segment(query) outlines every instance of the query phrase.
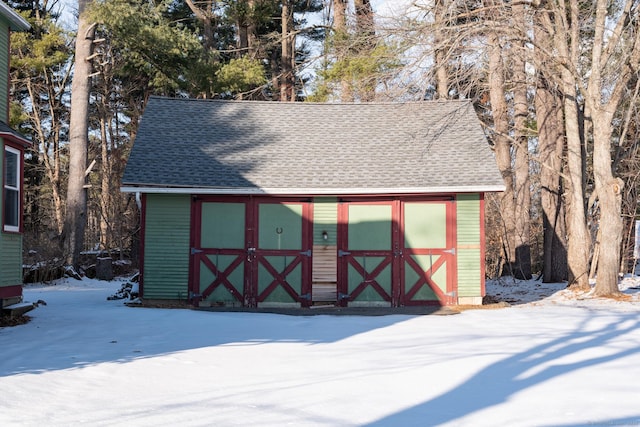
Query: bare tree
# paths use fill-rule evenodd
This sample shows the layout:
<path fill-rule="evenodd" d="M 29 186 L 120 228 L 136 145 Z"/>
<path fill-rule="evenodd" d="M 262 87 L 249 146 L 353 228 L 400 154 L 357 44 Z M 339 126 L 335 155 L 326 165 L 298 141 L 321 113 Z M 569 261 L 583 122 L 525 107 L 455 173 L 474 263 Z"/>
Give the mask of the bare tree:
<path fill-rule="evenodd" d="M 543 242 L 543 282 L 563 282 L 568 279 L 567 260 L 567 248 L 565 218 L 565 206 L 563 200 L 564 189 L 562 175 L 565 144 L 563 120 L 563 100 L 554 76 L 558 74 L 558 65 L 546 58 L 546 52 L 553 51 L 553 38 L 541 21 L 545 21 L 546 11 L 539 11 L 534 15 L 533 22 L 535 46 L 533 57 L 536 70 L 535 108 L 538 142 L 538 162 L 540 166 L 540 203 L 542 212 Z M 539 55 L 538 50 L 542 51 Z"/>
<path fill-rule="evenodd" d="M 78 0 L 78 29 L 76 37 L 74 71 L 72 86 L 69 137 L 69 172 L 67 194 L 67 208 L 65 220 L 65 248 L 68 264 L 77 267 L 81 250 L 83 249 L 87 207 L 86 177 L 87 161 L 88 136 L 89 100 L 91 88 L 91 62 L 95 25 L 88 21 L 87 12 L 88 0 Z"/>
<path fill-rule="evenodd" d="M 487 31 L 488 57 L 488 85 L 493 125 L 493 140 L 497 164 L 505 184 L 505 189 L 500 199 L 500 210 L 502 222 L 504 229 L 503 236 L 503 247 L 507 263 L 511 268 L 515 257 L 515 243 L 516 225 L 515 214 L 516 210 L 514 188 L 514 176 L 511 153 L 512 144 L 509 135 L 509 120 L 505 89 L 505 72 L 501 33 L 489 27 Z M 498 10 L 493 0 L 487 0 L 487 6 L 488 22 L 498 19 Z"/>
<path fill-rule="evenodd" d="M 522 279 L 530 279 L 532 275 L 531 266 L 530 234 L 531 202 L 531 195 L 529 173 L 529 131 L 527 125 L 529 117 L 528 86 L 526 68 L 526 58 L 528 54 L 525 42 L 527 30 L 531 28 L 524 3 L 520 2 L 514 2 L 510 11 L 513 18 L 513 27 L 523 33 L 517 33 L 511 42 L 511 53 L 513 68 L 512 76 L 514 121 L 514 149 L 515 153 L 514 172 L 515 213 L 514 211 L 515 227 L 514 243 L 515 249 L 515 264 L 513 270 L 515 277 Z"/>
<path fill-rule="evenodd" d="M 570 285 L 579 289 L 588 289 L 588 260 L 590 240 L 586 225 L 585 196 L 584 182 L 586 173 L 584 165 L 584 150 L 580 120 L 581 110 L 578 99 L 578 86 L 580 77 L 577 73 L 580 56 L 580 47 L 579 8 L 577 0 L 571 0 L 567 2 L 559 2 L 552 4 L 553 8 L 543 9 L 539 15 L 541 22 L 553 43 L 552 49 L 545 54 L 549 57 L 556 51 L 559 59 L 555 60 L 560 70 L 557 82 L 563 96 L 564 127 L 567 147 L 566 161 L 567 167 L 565 174 L 567 178 L 565 191 L 567 204 L 566 214 L 567 234 L 567 259 L 569 271 L 568 277 Z M 552 58 L 548 58 L 547 64 L 552 63 Z"/>
<path fill-rule="evenodd" d="M 596 4 L 591 64 L 587 86 L 582 92 L 592 117 L 593 127 L 593 168 L 596 194 L 600 211 L 599 234 L 599 256 L 597 262 L 597 281 L 594 291 L 595 295 L 611 295 L 619 292 L 618 280 L 623 223 L 621 213 L 623 181 L 614 175 L 612 168 L 612 142 L 614 135 L 613 121 L 622 103 L 623 97 L 631 95 L 627 90 L 632 82 L 637 79 L 637 71 L 640 66 L 640 32 L 637 27 L 638 5 L 636 1 L 626 0 L 618 14 L 611 14 L 609 1 L 598 0 Z"/>
<path fill-rule="evenodd" d="M 437 99 L 449 99 L 449 84 L 448 57 L 448 53 L 450 49 L 448 38 L 449 34 L 448 29 L 449 24 L 448 19 L 447 6 L 448 2 L 445 0 L 436 0 L 433 5 L 434 23 L 433 29 L 434 39 L 434 58 L 436 90 Z"/>

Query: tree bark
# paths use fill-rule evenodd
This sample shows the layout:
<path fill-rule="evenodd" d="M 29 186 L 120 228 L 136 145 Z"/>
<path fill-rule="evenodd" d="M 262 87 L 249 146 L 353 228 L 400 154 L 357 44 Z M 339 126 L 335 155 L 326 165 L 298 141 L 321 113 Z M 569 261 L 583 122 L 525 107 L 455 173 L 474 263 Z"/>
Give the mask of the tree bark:
<path fill-rule="evenodd" d="M 237 46 L 238 50 L 238 57 L 246 56 L 247 55 L 251 58 L 253 58 L 256 52 L 255 47 L 256 33 L 255 16 L 254 18 L 255 8 L 255 0 L 244 0 L 243 3 L 245 13 L 237 17 L 238 38 L 238 42 Z"/>
<path fill-rule="evenodd" d="M 347 39 L 348 33 L 346 23 L 346 16 L 347 0 L 333 0 L 333 20 L 334 42 L 336 53 L 336 60 L 339 61 L 346 57 L 348 48 L 347 43 Z M 340 95 L 341 102 L 352 102 L 354 97 L 351 83 L 347 77 L 343 76 L 340 83 L 341 86 Z"/>
<path fill-rule="evenodd" d="M 569 0 L 569 11 L 563 6 L 556 9 L 553 17 L 555 22 L 554 31 L 549 31 L 553 38 L 558 55 L 561 69 L 560 74 L 560 85 L 563 95 L 564 124 L 567 144 L 566 198 L 567 204 L 567 246 L 568 280 L 571 287 L 584 290 L 589 289 L 588 277 L 589 273 L 588 260 L 590 244 L 590 239 L 586 224 L 585 195 L 583 182 L 585 175 L 583 148 L 583 136 L 580 124 L 580 108 L 578 103 L 577 76 L 573 73 L 578 62 L 580 52 L 579 21 L 579 8 L 577 0 Z"/>
<path fill-rule="evenodd" d="M 293 30 L 294 23 L 293 20 L 293 5 L 290 0 L 282 0 L 282 6 L 281 19 L 282 23 L 281 38 L 281 62 L 280 85 L 280 101 L 295 101 L 295 79 L 294 75 L 295 61 L 295 34 Z"/>
<path fill-rule="evenodd" d="M 514 118 L 515 186 L 515 234 L 514 238 L 515 254 L 515 264 L 513 270 L 515 278 L 529 280 L 532 276 L 530 237 L 530 217 L 531 199 L 529 169 L 529 139 L 527 125 L 529 112 L 527 95 L 528 91 L 525 54 L 526 48 L 524 41 L 527 27 L 525 16 L 526 10 L 522 2 L 514 2 L 512 6 L 512 15 L 514 19 L 514 27 L 522 32 L 512 43 L 511 51 L 513 64 L 513 74 Z"/>
<path fill-rule="evenodd" d="M 113 177 L 111 171 L 111 162 L 109 154 L 109 146 L 107 134 L 107 124 L 104 115 L 100 119 L 101 141 L 101 182 L 100 205 L 100 243 L 103 250 L 111 249 L 111 237 L 112 231 L 110 227 L 110 213 L 112 204 L 111 201 L 111 180 Z M 105 107 L 103 114 L 107 111 Z"/>
<path fill-rule="evenodd" d="M 449 99 L 449 73 L 447 65 L 447 50 L 445 46 L 447 38 L 446 29 L 447 25 L 446 18 L 446 0 L 436 0 L 433 6 L 435 19 L 434 20 L 434 59 L 436 87 L 436 99 Z"/>
<path fill-rule="evenodd" d="M 505 185 L 505 190 L 500 197 L 500 209 L 502 229 L 502 241 L 506 264 L 509 269 L 508 273 L 513 274 L 511 268 L 515 259 L 515 209 L 514 178 L 511 154 L 511 142 L 509 138 L 509 123 L 505 91 L 505 73 L 500 36 L 496 30 L 489 29 L 487 34 L 488 50 L 488 77 L 489 95 L 494 131 L 493 138 L 496 161 Z M 488 22 L 494 22 L 495 3 L 491 0 L 486 2 L 489 10 Z"/>
<path fill-rule="evenodd" d="M 78 7 L 79 14 L 78 23 L 78 29 L 75 47 L 74 75 L 72 85 L 70 125 L 69 130 L 70 139 L 69 144 L 69 171 L 67 195 L 67 207 L 65 221 L 65 248 L 67 264 L 78 267 L 80 254 L 84 244 L 84 233 L 87 216 L 87 195 L 85 185 L 85 173 L 87 165 L 89 101 L 91 87 L 91 63 L 89 59 L 92 52 L 94 33 L 94 25 L 87 20 L 86 8 L 89 4 L 89 0 L 78 0 Z"/>
<path fill-rule="evenodd" d="M 535 98 L 536 113 L 538 128 L 538 149 L 540 169 L 540 195 L 543 220 L 543 283 L 553 283 L 567 280 L 567 262 L 565 212 L 562 196 L 563 192 L 561 177 L 564 142 L 562 123 L 562 101 L 559 96 L 548 88 L 548 82 L 540 75 Z"/>
<path fill-rule="evenodd" d="M 356 19 L 356 45 L 358 50 L 357 55 L 368 55 L 374 48 L 375 27 L 374 22 L 374 13 L 369 0 L 354 0 Z M 367 81 L 363 82 L 359 97 L 362 102 L 371 102 L 375 100 L 376 80 L 376 76 L 366 76 Z"/>
<path fill-rule="evenodd" d="M 215 49 L 214 26 L 215 15 L 213 12 L 215 1 L 213 0 L 206 0 L 203 2 L 198 2 L 198 4 L 203 3 L 204 7 L 200 7 L 192 0 L 185 0 L 187 5 L 202 24 L 203 26 L 203 45 L 207 51 L 211 52 Z M 86 0 L 78 0 L 82 2 Z"/>
<path fill-rule="evenodd" d="M 538 150 L 540 170 L 540 199 L 543 221 L 543 282 L 548 283 L 560 282 L 568 280 L 566 227 L 566 211 L 563 199 L 564 188 L 562 179 L 563 163 L 563 156 L 565 145 L 563 122 L 563 100 L 554 79 L 558 68 L 545 58 L 547 52 L 553 51 L 554 41 L 550 26 L 549 10 L 537 10 L 534 16 L 534 35 L 536 46 L 534 53 L 534 63 L 537 69 L 537 83 L 535 95 L 535 106 L 538 135 Z"/>
<path fill-rule="evenodd" d="M 618 22 L 611 22 L 608 15 L 609 2 L 602 0 L 597 0 L 592 55 L 592 65 L 590 71 L 586 101 L 590 109 L 593 122 L 593 166 L 596 195 L 599 201 L 600 217 L 598 234 L 599 238 L 598 244 L 599 256 L 597 262 L 597 277 L 594 292 L 595 296 L 607 296 L 619 293 L 618 280 L 623 225 L 622 214 L 622 189 L 624 184 L 621 179 L 614 177 L 612 169 L 612 154 L 613 120 L 627 87 L 632 80 L 640 63 L 640 36 L 636 30 L 630 46 L 623 33 L 627 18 L 631 18 L 634 1 L 624 2 L 623 12 L 618 18 Z M 609 97 L 603 97 L 603 73 L 613 52 L 623 43 L 628 56 L 621 62 L 622 66 L 615 73 L 614 85 L 606 87 Z M 628 100 L 632 105 L 635 100 Z"/>
<path fill-rule="evenodd" d="M 611 123 L 610 121 L 600 120 L 593 121 L 599 124 L 594 126 L 594 143 L 593 162 L 595 186 L 599 201 L 600 215 L 598 240 L 599 254 L 597 265 L 597 277 L 594 295 L 599 296 L 606 296 L 619 293 L 618 280 L 623 224 L 621 213 L 623 180 L 613 177 L 611 169 L 611 131 L 605 123 Z"/>

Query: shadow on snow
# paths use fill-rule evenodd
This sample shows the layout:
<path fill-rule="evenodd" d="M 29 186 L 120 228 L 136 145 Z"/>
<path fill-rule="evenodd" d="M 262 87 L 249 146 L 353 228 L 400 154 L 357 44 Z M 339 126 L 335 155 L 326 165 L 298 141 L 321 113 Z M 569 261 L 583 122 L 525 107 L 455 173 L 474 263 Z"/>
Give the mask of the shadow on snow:
<path fill-rule="evenodd" d="M 500 360 L 482 369 L 463 383 L 431 400 L 388 416 L 366 425 L 368 427 L 406 426 L 415 425 L 416 420 L 424 420 L 429 425 L 438 425 L 454 421 L 479 411 L 504 403 L 517 393 L 560 376 L 580 369 L 589 368 L 639 353 L 640 345 L 618 350 L 614 340 L 634 331 L 640 326 L 640 320 L 637 313 L 619 313 L 611 322 L 596 330 L 589 330 L 588 325 L 593 316 L 586 318 L 576 330 L 535 346 L 530 349 Z M 578 361 L 564 363 L 561 358 L 594 349 L 600 349 L 609 345 L 612 351 L 598 351 L 599 356 L 582 358 Z M 627 425 L 624 423 L 640 423 L 640 414 L 638 417 L 624 418 L 617 420 L 596 420 L 594 425 L 615 423 L 610 425 Z M 576 424 L 571 427 L 581 426 L 586 424 Z"/>
<path fill-rule="evenodd" d="M 39 308 L 30 323 L 17 327 L 0 329 L 0 348 L 2 352 L 0 359 L 0 377 L 85 367 L 100 363 L 125 363 L 142 358 L 147 358 L 200 348 L 225 345 L 249 346 L 275 342 L 296 342 L 310 345 L 335 342 L 360 334 L 386 327 L 413 318 L 407 315 L 367 316 L 291 316 L 272 314 L 226 312 L 215 313 L 185 309 L 131 308 L 111 303 L 110 309 L 93 310 L 76 306 L 55 315 L 46 313 L 47 307 Z"/>

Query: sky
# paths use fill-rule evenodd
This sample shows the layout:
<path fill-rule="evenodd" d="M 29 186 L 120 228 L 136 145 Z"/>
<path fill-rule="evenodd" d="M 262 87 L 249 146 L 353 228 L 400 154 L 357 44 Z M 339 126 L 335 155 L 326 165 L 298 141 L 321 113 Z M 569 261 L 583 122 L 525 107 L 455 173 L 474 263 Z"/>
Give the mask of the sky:
<path fill-rule="evenodd" d="M 53 283 L 25 286 L 25 300 L 47 302 L 29 313 L 33 319 L 28 324 L 0 329 L 0 425 L 39 426 L 89 425 L 94 426 L 289 426 L 571 426 L 640 424 L 640 294 L 640 277 L 631 277 L 622 284 L 630 301 L 599 300 L 562 290 L 565 285 L 507 280 L 488 283 L 489 293 L 512 304 L 508 308 L 468 310 L 454 315 L 333 316 L 324 314 L 299 316 L 258 313 L 226 313 L 176 309 L 126 307 L 121 300 L 106 300 L 120 288 L 123 280 L 108 281 L 64 279 Z"/>

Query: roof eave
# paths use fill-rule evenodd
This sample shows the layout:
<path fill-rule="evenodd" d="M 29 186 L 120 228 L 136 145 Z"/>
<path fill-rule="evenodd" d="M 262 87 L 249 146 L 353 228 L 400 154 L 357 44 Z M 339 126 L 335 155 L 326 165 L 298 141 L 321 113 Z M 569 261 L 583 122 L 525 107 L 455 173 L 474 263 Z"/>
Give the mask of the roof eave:
<path fill-rule="evenodd" d="M 30 147 L 34 144 L 31 141 L 15 133 L 7 132 L 0 131 L 0 137 L 16 144 L 18 144 L 24 147 Z"/>
<path fill-rule="evenodd" d="M 31 28 L 30 24 L 19 14 L 13 9 L 4 2 L 0 1 L 0 13 L 9 21 L 11 30 L 16 31 L 25 31 Z"/>
<path fill-rule="evenodd" d="M 265 188 L 258 188 L 254 187 L 240 188 L 183 187 L 167 187 L 129 184 L 121 187 L 121 192 L 130 193 L 175 194 L 229 195 L 337 195 L 356 195 L 401 194 L 426 194 L 500 192 L 505 191 L 505 186 L 501 184 L 475 185 L 471 186 L 464 185 L 440 187 L 436 186 L 432 187 L 381 188 Z"/>

